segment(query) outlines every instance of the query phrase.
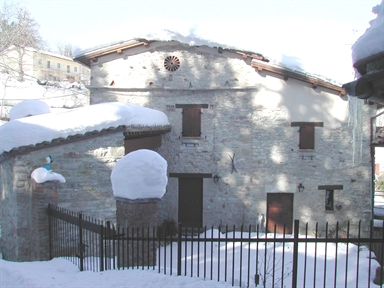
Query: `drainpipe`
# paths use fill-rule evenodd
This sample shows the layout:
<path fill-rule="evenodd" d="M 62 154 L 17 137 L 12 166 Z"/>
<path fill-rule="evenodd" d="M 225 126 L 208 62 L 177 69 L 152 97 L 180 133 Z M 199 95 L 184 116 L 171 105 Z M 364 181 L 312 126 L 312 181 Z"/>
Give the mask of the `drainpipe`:
<path fill-rule="evenodd" d="M 371 166 L 371 212 L 371 216 L 372 214 L 371 220 L 374 219 L 374 197 L 375 187 L 374 183 L 375 167 L 374 156 L 375 158 L 375 149 L 373 145 L 372 146 L 373 138 L 373 134 L 374 136 L 373 129 L 373 121 L 378 117 L 384 114 L 384 111 L 370 118 L 370 146 Z"/>

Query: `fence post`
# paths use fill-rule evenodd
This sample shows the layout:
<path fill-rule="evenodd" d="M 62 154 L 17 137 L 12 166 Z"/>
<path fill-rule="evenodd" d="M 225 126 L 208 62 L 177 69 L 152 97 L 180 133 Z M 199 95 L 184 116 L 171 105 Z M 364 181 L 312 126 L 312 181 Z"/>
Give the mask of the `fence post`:
<path fill-rule="evenodd" d="M 295 219 L 294 224 L 294 234 L 293 251 L 292 278 L 292 286 L 293 288 L 297 287 L 297 275 L 298 257 L 298 246 L 299 228 L 299 220 Z"/>
<path fill-rule="evenodd" d="M 104 271 L 104 251 L 103 246 L 104 242 L 103 244 L 104 232 L 104 225 L 101 224 L 100 227 L 100 241 L 99 239 L 100 243 L 100 271 Z"/>
<path fill-rule="evenodd" d="M 177 249 L 178 247 L 177 256 L 177 275 L 180 276 L 181 274 L 181 260 L 182 254 L 181 256 L 182 249 L 182 245 L 181 236 L 182 230 L 181 225 L 179 222 L 178 229 L 178 244 Z M 172 262 L 172 259 L 171 260 Z"/>
<path fill-rule="evenodd" d="M 49 231 L 49 259 L 51 260 L 53 259 L 52 242 L 52 227 L 51 210 L 51 205 L 49 202 L 48 207 L 48 215 Z"/>
<path fill-rule="evenodd" d="M 83 247 L 82 226 L 82 213 L 80 213 L 79 216 L 79 246 L 80 254 L 79 252 L 80 260 L 80 271 L 82 271 L 84 270 L 83 263 L 84 256 L 83 253 Z"/>

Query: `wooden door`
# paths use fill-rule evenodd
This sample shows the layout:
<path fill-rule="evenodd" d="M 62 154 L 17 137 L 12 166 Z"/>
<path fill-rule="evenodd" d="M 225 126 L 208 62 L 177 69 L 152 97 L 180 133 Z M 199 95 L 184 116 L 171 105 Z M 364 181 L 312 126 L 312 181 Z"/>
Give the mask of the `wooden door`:
<path fill-rule="evenodd" d="M 203 178 L 179 178 L 179 189 L 178 212 L 178 219 L 179 223 L 186 226 L 195 227 L 202 227 L 203 189 Z"/>
<path fill-rule="evenodd" d="M 276 224 L 276 233 L 284 233 L 284 224 L 285 226 L 285 234 L 292 234 L 293 214 L 293 193 L 267 193 L 267 232 L 274 232 L 275 226 Z"/>

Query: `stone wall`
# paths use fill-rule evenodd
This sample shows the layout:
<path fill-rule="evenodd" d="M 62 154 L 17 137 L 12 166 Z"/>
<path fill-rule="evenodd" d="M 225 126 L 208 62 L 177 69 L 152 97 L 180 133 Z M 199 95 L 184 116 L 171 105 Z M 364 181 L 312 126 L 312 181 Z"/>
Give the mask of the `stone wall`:
<path fill-rule="evenodd" d="M 1 206 L 2 228 L 2 250 L 4 259 L 19 261 L 26 261 L 47 259 L 47 255 L 44 247 L 48 233 L 48 229 L 45 225 L 48 218 L 43 213 L 49 203 L 102 220 L 116 222 L 116 203 L 113 195 L 110 174 L 117 160 L 124 156 L 124 138 L 121 132 L 91 139 L 31 152 L 25 155 L 20 155 L 1 162 L 0 167 Z M 34 169 L 44 166 L 44 160 L 49 154 L 54 160 L 50 167 L 53 171 L 62 175 L 66 178 L 66 183 L 48 182 L 37 184 L 32 180 L 30 175 Z"/>
<path fill-rule="evenodd" d="M 58 186 L 58 182 L 47 182 L 39 185 L 32 180 L 28 184 L 29 191 L 17 188 L 22 187 L 21 183 L 16 181 L 16 188 L 13 190 L 2 190 L 7 192 L 3 194 L 1 205 L 2 209 L 1 213 L 2 221 L 1 245 L 0 247 L 4 259 L 8 260 L 17 261 L 49 260 L 49 230 L 47 208 L 47 203 L 51 203 L 56 204 Z M 2 163 L 2 168 L 9 168 L 11 172 L 13 168 L 9 165 L 11 161 L 7 163 Z M 12 179 L 4 177 L 0 177 L 3 179 L 2 184 Z M 18 170 L 16 165 L 14 170 Z M 7 186 L 11 188 L 13 185 Z"/>
<path fill-rule="evenodd" d="M 17 192 L 13 193 L 14 180 L 16 176 L 13 174 L 14 168 L 13 164 L 14 162 L 12 158 L 1 163 L 0 164 L 0 171 L 1 203 L 0 207 L 1 211 L 0 215 L 1 219 L 1 230 L 0 247 L 3 257 L 7 257 L 10 259 L 15 258 L 19 254 L 18 247 L 17 234 L 16 230 L 18 225 L 18 215 L 19 207 L 21 208 L 17 202 L 18 194 Z M 26 205 L 27 207 L 29 203 L 27 201 Z M 16 166 L 14 170 L 17 170 Z"/>
<path fill-rule="evenodd" d="M 124 139 L 122 133 L 118 133 L 94 138 L 87 140 L 37 151 L 28 154 L 20 157 L 19 161 L 21 161 L 28 167 L 32 167 L 31 171 L 39 166 L 43 166 L 45 157 L 49 155 L 55 158 L 50 168 L 55 172 L 61 174 L 66 179 L 66 183 L 61 184 L 58 190 L 57 201 L 60 207 L 68 209 L 75 212 L 80 212 L 97 219 L 115 222 L 115 214 L 116 208 L 111 185 L 110 176 L 112 170 L 115 164 L 120 158 L 124 156 Z"/>

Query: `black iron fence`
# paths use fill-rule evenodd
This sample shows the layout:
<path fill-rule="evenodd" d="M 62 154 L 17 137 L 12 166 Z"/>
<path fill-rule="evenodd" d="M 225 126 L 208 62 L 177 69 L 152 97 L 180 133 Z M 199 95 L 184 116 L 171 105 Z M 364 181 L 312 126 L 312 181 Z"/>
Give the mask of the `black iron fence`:
<path fill-rule="evenodd" d="M 50 258 L 63 257 L 78 265 L 81 271 L 86 270 L 99 271 L 115 269 L 152 269 L 168 275 L 182 275 L 227 282 L 239 287 L 382 287 L 384 275 L 380 265 L 384 255 L 384 229 L 375 230 L 373 220 L 370 227 L 361 227 L 361 221 L 354 227 L 348 222 L 330 228 L 327 223 L 320 229 L 318 223 L 312 228 L 307 224 L 299 228 L 299 221 L 295 219 L 293 235 L 260 232 L 257 226 L 241 226 L 239 230 L 236 226 L 193 228 L 179 226 L 160 233 L 158 227 L 146 228 L 130 228 L 115 227 L 109 222 L 104 222 L 54 206 L 49 205 Z"/>

